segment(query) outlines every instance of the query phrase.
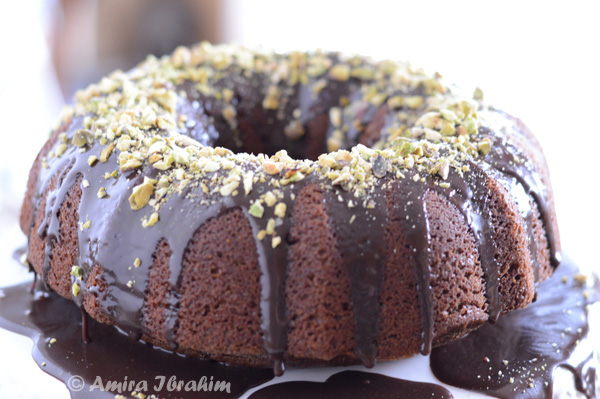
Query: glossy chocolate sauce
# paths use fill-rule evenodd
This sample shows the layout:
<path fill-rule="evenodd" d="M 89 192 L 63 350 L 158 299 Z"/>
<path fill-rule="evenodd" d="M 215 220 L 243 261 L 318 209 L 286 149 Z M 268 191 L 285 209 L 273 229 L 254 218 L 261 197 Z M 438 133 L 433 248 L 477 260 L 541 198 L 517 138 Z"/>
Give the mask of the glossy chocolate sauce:
<path fill-rule="evenodd" d="M 453 395 L 446 389 L 441 386 L 435 384 L 416 382 L 393 378 L 378 374 L 355 371 L 344 371 L 331 376 L 324 383 L 301 381 L 275 384 L 259 390 L 250 395 L 249 399 L 335 399 L 340 398 L 351 399 L 452 399 Z"/>
<path fill-rule="evenodd" d="M 486 325 L 464 338 L 433 350 L 430 360 L 432 370 L 438 379 L 445 383 L 462 388 L 480 392 L 505 399 L 553 398 L 553 374 L 557 368 L 564 368 L 573 374 L 577 390 L 588 399 L 596 399 L 600 389 L 597 385 L 598 357 L 597 336 L 592 342 L 588 341 L 588 321 L 587 306 L 600 300 L 600 285 L 596 277 L 589 277 L 586 286 L 573 280 L 579 269 L 567 258 L 561 264 L 553 276 L 539 286 L 536 302 L 523 309 L 517 310 L 501 317 L 495 325 Z"/>
<path fill-rule="evenodd" d="M 42 370 L 65 383 L 73 399 L 114 399 L 115 395 L 121 393 L 127 397 L 136 389 L 146 395 L 155 394 L 161 398 L 238 398 L 249 389 L 273 378 L 272 370 L 235 367 L 172 353 L 139 341 L 134 341 L 124 333 L 111 326 L 101 324 L 90 318 L 88 328 L 92 341 L 86 344 L 81 339 L 81 311 L 70 301 L 59 296 L 55 293 L 44 291 L 41 282 L 36 293 L 30 293 L 30 284 L 26 283 L 3 289 L 4 297 L 0 297 L 0 327 L 30 337 L 34 342 L 33 357 Z M 121 391 L 117 387 L 109 392 L 100 391 L 99 384 L 94 385 L 99 376 L 105 388 L 110 381 L 121 384 Z M 229 384 L 229 393 L 225 384 L 223 391 L 215 389 L 217 380 Z M 176 391 L 177 384 L 184 381 L 183 390 Z M 147 390 L 139 383 L 143 381 L 147 381 Z M 161 385 L 160 375 L 165 377 Z M 175 382 L 169 386 L 170 379 Z M 192 386 L 195 381 L 198 388 Z M 184 388 L 189 383 L 187 392 Z"/>
<path fill-rule="evenodd" d="M 489 319 L 494 322 L 502 311 L 499 289 L 499 265 L 496 257 L 495 234 L 490 224 L 490 207 L 487 182 L 491 173 L 513 181 L 514 190 L 527 199 L 522 214 L 526 230 L 532 231 L 530 202 L 539 209 L 547 234 L 549 249 L 554 266 L 558 263 L 559 257 L 547 193 L 538 169 L 529 162 L 514 162 L 527 158 L 498 131 L 481 127 L 479 134 L 488 135 L 493 143 L 491 153 L 475 160 L 469 171 L 463 173 L 452 168 L 448 177 L 451 188 L 439 187 L 440 178 L 428 176 L 423 183 L 413 170 L 407 169 L 405 178 L 398 178 L 382 171 L 381 184 L 374 187 L 369 197 L 374 207 L 365 207 L 349 193 L 314 173 L 296 183 L 281 187 L 288 212 L 276 229 L 282 243 L 273 248 L 269 239 L 256 239 L 256 249 L 261 270 L 261 325 L 265 355 L 272 360 L 276 374 L 283 374 L 289 324 L 285 299 L 285 284 L 289 262 L 287 237 L 292 224 L 291 215 L 295 197 L 306 184 L 315 184 L 322 188 L 333 223 L 337 244 L 351 288 L 350 296 L 355 322 L 355 355 L 366 366 L 373 366 L 377 358 L 376 341 L 379 329 L 379 308 L 385 261 L 384 232 L 389 211 L 397 214 L 413 254 L 411 264 L 416 279 L 421 321 L 421 353 L 429 354 L 434 338 L 434 312 L 429 261 L 430 231 L 425 198 L 429 192 L 435 192 L 451 201 L 463 214 L 476 238 L 486 285 Z M 150 216 L 154 209 L 132 210 L 128 201 L 132 188 L 142 182 L 144 177 L 155 178 L 158 170 L 148 166 L 106 179 L 118 166 L 118 151 L 113 151 L 107 162 L 89 166 L 87 160 L 90 155 L 100 156 L 101 147 L 97 142 L 80 155 L 77 147 L 70 146 L 62 156 L 48 161 L 48 169 L 42 169 L 35 188 L 33 227 L 36 213 L 44 206 L 44 221 L 37 231 L 29 231 L 45 239 L 45 253 L 41 276 L 46 284 L 50 273 L 53 245 L 60 240 L 59 210 L 70 189 L 84 179 L 90 184 L 83 192 L 78 208 L 80 221 L 92 220 L 92 228 L 79 230 L 76 262 L 82 269 L 81 294 L 72 299 L 81 307 L 86 296 L 95 295 L 104 314 L 115 324 L 136 339 L 148 333 L 144 324 L 145 296 L 157 243 L 166 239 L 172 252 L 170 257 L 165 330 L 149 332 L 165 338 L 171 350 L 178 350 L 178 315 L 181 298 L 180 289 L 183 263 L 190 238 L 205 222 L 232 209 L 240 209 L 248 216 L 255 238 L 273 216 L 273 208 L 266 208 L 263 218 L 254 218 L 248 211 L 253 201 L 272 187 L 265 183 L 256 184 L 250 194 L 216 198 L 216 203 L 203 192 L 199 184 L 189 184 L 181 195 L 172 195 L 160 213 L 160 222 L 151 228 L 142 228 L 141 219 Z M 357 121 L 364 125 L 384 111 L 367 105 L 356 78 L 343 83 L 329 79 L 328 86 L 316 96 L 307 94 L 303 85 L 292 88 L 283 120 L 292 114 L 293 108 L 304 110 L 303 119 L 312 114 L 327 118 L 328 107 L 338 105 L 342 96 L 349 96 L 356 105 Z M 207 145 L 239 141 L 212 117 L 220 114 L 223 106 L 216 100 L 203 97 L 193 85 L 184 84 L 176 88 L 184 92 L 177 105 L 178 113 L 188 117 L 186 133 Z M 260 104 L 269 81 L 268 76 L 258 75 L 245 79 L 233 74 L 221 77 L 214 87 L 227 87 L 235 92 L 240 115 L 249 114 Z M 267 125 L 248 128 L 248 133 L 272 134 L 276 148 L 303 148 L 311 143 L 307 140 L 281 143 L 281 132 L 271 132 Z M 101 293 L 93 287 L 86 288 L 86 279 L 95 265 L 101 267 L 107 290 Z M 83 125 L 82 118 L 76 118 L 64 127 L 68 142 Z M 539 276 L 535 243 L 530 243 L 535 276 Z M 360 135 L 356 132 L 346 137 L 346 146 L 356 145 Z M 385 205 L 386 195 L 393 195 L 395 207 L 388 209 Z M 109 196 L 99 200 L 96 195 L 102 186 Z M 385 133 L 391 111 L 385 117 L 381 131 Z M 137 257 L 141 262 L 140 268 L 129 268 Z M 48 190 L 54 178 L 58 179 L 56 189 Z M 312 88 L 317 80 L 311 78 L 306 86 Z M 520 127 L 513 123 L 514 134 L 520 134 Z M 356 201 L 357 207 L 347 206 L 349 200 Z M 265 115 L 265 120 L 273 119 L 274 115 Z M 326 147 L 324 139 L 316 145 Z M 414 94 L 410 87 L 405 94 Z"/>

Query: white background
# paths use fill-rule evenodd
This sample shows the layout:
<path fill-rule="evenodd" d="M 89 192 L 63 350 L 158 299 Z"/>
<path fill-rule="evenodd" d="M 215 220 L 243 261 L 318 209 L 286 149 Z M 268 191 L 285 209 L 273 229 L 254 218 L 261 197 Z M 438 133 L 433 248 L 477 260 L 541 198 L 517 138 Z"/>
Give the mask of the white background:
<path fill-rule="evenodd" d="M 564 252 L 585 266 L 600 269 L 597 253 L 600 224 L 598 207 L 600 188 L 600 54 L 600 8 L 597 2 L 471 1 L 322 1 L 226 0 L 226 15 L 221 23 L 224 37 L 229 41 L 279 50 L 320 48 L 408 61 L 431 72 L 438 71 L 448 79 L 466 88 L 482 87 L 486 101 L 521 118 L 537 136 L 545 151 L 550 167 Z M 11 250 L 23 240 L 16 225 L 29 167 L 55 121 L 61 101 L 51 68 L 43 35 L 48 3 L 2 1 L 0 9 L 0 106 L 0 287 L 24 279 L 25 274 L 9 259 Z M 64 388 L 39 371 L 28 354 L 30 343 L 0 330 L 0 398 L 67 397 Z"/>

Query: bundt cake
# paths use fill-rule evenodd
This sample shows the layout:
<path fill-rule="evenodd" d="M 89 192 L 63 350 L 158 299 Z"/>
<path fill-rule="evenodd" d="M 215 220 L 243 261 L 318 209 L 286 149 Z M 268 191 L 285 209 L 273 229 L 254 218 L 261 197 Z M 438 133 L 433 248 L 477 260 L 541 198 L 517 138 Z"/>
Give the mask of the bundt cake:
<path fill-rule="evenodd" d="M 115 325 L 136 339 L 185 354 L 237 364 L 274 368 L 280 374 L 284 362 L 294 365 L 341 365 L 404 358 L 451 341 L 513 309 L 524 307 L 533 300 L 537 283 L 549 277 L 561 258 L 551 187 L 543 154 L 535 138 L 519 120 L 483 103 L 481 90 L 467 97 L 443 83 L 440 75 L 430 76 L 405 64 L 326 52 L 278 54 L 204 43 L 191 48 L 180 47 L 170 56 L 150 57 L 129 72 L 116 72 L 78 93 L 33 164 L 20 220 L 22 229 L 29 239 L 28 262 L 49 288 L 74 301 L 95 320 Z"/>

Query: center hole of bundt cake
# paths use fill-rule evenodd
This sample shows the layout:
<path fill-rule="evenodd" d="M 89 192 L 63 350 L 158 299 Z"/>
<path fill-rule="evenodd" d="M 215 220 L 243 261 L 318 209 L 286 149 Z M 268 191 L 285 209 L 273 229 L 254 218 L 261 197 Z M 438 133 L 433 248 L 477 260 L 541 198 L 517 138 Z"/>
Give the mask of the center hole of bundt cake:
<path fill-rule="evenodd" d="M 380 139 L 380 133 L 385 123 L 386 107 L 381 107 L 371 114 L 367 123 L 361 116 L 364 110 L 350 119 L 338 102 L 332 100 L 327 103 L 304 106 L 299 103 L 277 109 L 266 109 L 262 103 L 247 105 L 234 95 L 230 104 L 223 105 L 210 99 L 189 94 L 189 101 L 180 105 L 180 112 L 188 115 L 187 129 L 190 136 L 204 145 L 225 147 L 236 153 L 266 154 L 270 156 L 284 149 L 293 159 L 304 159 L 317 160 L 321 154 L 342 149 L 349 150 L 359 143 L 371 147 Z"/>
<path fill-rule="evenodd" d="M 259 119 L 255 121 L 238 120 L 237 126 L 235 130 L 216 121 L 209 131 L 203 134 L 203 143 L 207 143 L 207 137 L 210 145 L 225 147 L 237 153 L 266 154 L 270 156 L 284 149 L 293 159 L 309 159 L 315 161 L 321 154 L 342 149 L 350 150 L 354 146 L 360 143 L 370 147 L 379 139 L 382 122 L 377 117 L 365 128 L 360 131 L 343 132 L 341 135 L 339 130 L 332 127 L 329 118 L 329 112 L 324 112 L 308 122 L 302 123 L 298 120 L 291 118 L 289 122 L 270 119 L 265 123 Z"/>

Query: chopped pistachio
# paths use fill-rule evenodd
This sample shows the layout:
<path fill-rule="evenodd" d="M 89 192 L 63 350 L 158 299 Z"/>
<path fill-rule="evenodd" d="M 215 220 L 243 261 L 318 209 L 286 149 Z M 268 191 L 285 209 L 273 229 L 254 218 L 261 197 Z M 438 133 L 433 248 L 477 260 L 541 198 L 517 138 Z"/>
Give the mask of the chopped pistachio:
<path fill-rule="evenodd" d="M 286 213 L 287 207 L 287 206 L 285 203 L 281 202 L 275 206 L 274 212 L 275 216 L 279 217 L 280 218 L 284 218 Z"/>
<path fill-rule="evenodd" d="M 55 154 L 56 157 L 61 157 L 64 153 L 68 147 L 67 144 L 61 143 L 56 147 Z"/>
<path fill-rule="evenodd" d="M 227 121 L 228 125 L 234 130 L 237 126 L 236 116 L 236 112 L 235 108 L 231 105 L 228 105 L 223 108 L 222 113 L 223 118 Z"/>
<path fill-rule="evenodd" d="M 232 194 L 238 187 L 239 186 L 239 182 L 237 181 L 233 181 L 229 183 L 220 188 L 220 194 L 224 196 L 228 196 Z"/>
<path fill-rule="evenodd" d="M 107 180 L 108 180 L 112 178 L 117 177 L 118 173 L 117 169 L 112 172 L 106 172 L 104 175 L 104 179 Z"/>
<path fill-rule="evenodd" d="M 274 193 L 270 191 L 266 193 L 264 198 L 265 204 L 269 207 L 271 207 L 275 205 L 277 201 L 277 197 L 273 194 Z"/>
<path fill-rule="evenodd" d="M 80 266 L 75 265 L 71 267 L 70 275 L 77 278 L 81 278 L 83 275 L 83 271 Z"/>
<path fill-rule="evenodd" d="M 270 175 L 274 175 L 280 173 L 283 169 L 283 163 L 279 162 L 274 162 L 269 160 L 265 160 L 262 164 L 263 169 L 266 173 Z"/>
<path fill-rule="evenodd" d="M 437 172 L 437 174 L 441 176 L 444 180 L 448 178 L 449 172 L 449 167 L 450 165 L 448 160 L 447 159 L 443 159 L 442 161 L 441 159 Z"/>
<path fill-rule="evenodd" d="M 244 176 L 243 181 L 244 191 L 247 196 L 251 191 L 253 186 L 253 180 L 254 176 L 253 172 L 249 172 Z"/>
<path fill-rule="evenodd" d="M 404 102 L 408 107 L 412 109 L 416 109 L 422 106 L 423 104 L 423 97 L 419 96 L 410 96 L 404 98 Z"/>
<path fill-rule="evenodd" d="M 141 259 L 138 257 L 136 257 L 134 261 L 134 266 L 135 268 L 139 268 L 141 265 Z"/>
<path fill-rule="evenodd" d="M 441 117 L 448 121 L 453 122 L 457 120 L 458 118 L 456 114 L 452 111 L 451 110 L 443 109 L 444 110 L 440 110 Z"/>
<path fill-rule="evenodd" d="M 329 111 L 329 118 L 332 125 L 336 127 L 340 127 L 342 124 L 342 112 L 340 108 L 336 107 L 332 107 Z"/>
<path fill-rule="evenodd" d="M 97 161 L 98 159 L 95 155 L 91 155 L 90 157 L 89 155 L 87 162 L 89 166 L 93 166 Z"/>
<path fill-rule="evenodd" d="M 100 200 L 101 199 L 107 196 L 106 188 L 102 187 L 98 190 L 97 195 L 97 196 Z"/>
<path fill-rule="evenodd" d="M 71 289 L 72 294 L 74 297 L 78 297 L 79 293 L 80 293 L 81 289 L 80 285 L 76 282 L 72 284 L 72 291 Z"/>
<path fill-rule="evenodd" d="M 275 247 L 279 246 L 282 241 L 281 237 L 277 236 L 276 236 L 272 238 L 272 248 L 277 248 Z"/>
<path fill-rule="evenodd" d="M 476 134 L 477 132 L 477 126 L 475 121 L 472 117 L 468 117 L 467 119 L 466 117 L 463 123 L 469 134 Z"/>
<path fill-rule="evenodd" d="M 257 218 L 262 218 L 262 217 L 264 213 L 264 208 L 260 202 L 259 201 L 255 201 L 249 208 L 248 213 L 249 211 L 249 214 Z"/>
<path fill-rule="evenodd" d="M 444 136 L 453 136 L 456 132 L 456 128 L 450 123 L 446 123 L 442 128 L 440 131 L 440 133 Z"/>
<path fill-rule="evenodd" d="M 272 218 L 268 220 L 267 225 L 265 230 L 266 232 L 266 234 L 270 235 L 274 234 L 275 227 L 276 221 L 275 223 L 275 219 Z"/>
<path fill-rule="evenodd" d="M 112 153 L 115 147 L 115 143 L 113 142 L 112 142 L 102 150 L 100 155 L 99 160 L 104 163 L 107 162 L 108 159 Z"/>
<path fill-rule="evenodd" d="M 287 139 L 292 140 L 297 140 L 304 136 L 305 132 L 304 128 L 302 124 L 299 120 L 292 120 L 284 129 L 284 133 Z"/>
<path fill-rule="evenodd" d="M 144 220 L 142 224 L 144 228 L 153 226 L 158 222 L 159 218 L 159 213 L 157 212 L 153 212 L 148 220 Z"/>
<path fill-rule="evenodd" d="M 72 144 L 78 147 L 83 147 L 93 142 L 93 137 L 92 132 L 86 129 L 79 129 L 74 132 L 74 134 L 72 140 Z"/>
<path fill-rule="evenodd" d="M 387 100 L 387 104 L 391 109 L 398 108 L 402 107 L 402 106 L 404 103 L 404 97 L 399 95 L 390 98 Z"/>
<path fill-rule="evenodd" d="M 263 108 L 272 110 L 276 110 L 279 106 L 279 89 L 275 86 L 270 86 L 267 91 L 267 95 L 263 101 Z"/>
<path fill-rule="evenodd" d="M 120 166 L 120 171 L 125 173 L 136 169 L 142 166 L 144 164 L 139 159 L 135 158 L 131 158 L 127 160 Z M 117 175 L 117 171 L 115 170 L 112 177 L 114 177 Z"/>
<path fill-rule="evenodd" d="M 168 114 L 166 114 L 158 117 L 157 122 L 158 127 L 161 129 L 168 130 L 172 130 L 176 128 L 176 124 L 172 116 Z"/>
<path fill-rule="evenodd" d="M 437 142 L 441 141 L 443 137 L 441 133 L 435 130 L 428 128 L 424 128 L 425 136 L 426 139 L 433 142 Z"/>
<path fill-rule="evenodd" d="M 154 191 L 157 181 L 144 176 L 144 182 L 141 184 L 134 187 L 132 193 L 129 198 L 130 205 L 133 210 L 139 210 L 143 208 L 148 202 Z"/>
<path fill-rule="evenodd" d="M 491 142 L 488 138 L 481 140 L 478 144 L 478 148 L 481 153 L 485 155 L 487 155 L 491 150 Z"/>
<path fill-rule="evenodd" d="M 157 169 L 163 171 L 165 171 L 169 169 L 175 161 L 175 158 L 173 154 L 169 154 L 160 160 L 153 163 L 152 162 L 152 166 Z"/>
<path fill-rule="evenodd" d="M 351 70 L 350 71 L 350 66 L 345 64 L 340 64 L 333 66 L 330 70 L 330 76 L 334 79 L 340 81 L 346 81 L 349 79 Z"/>

